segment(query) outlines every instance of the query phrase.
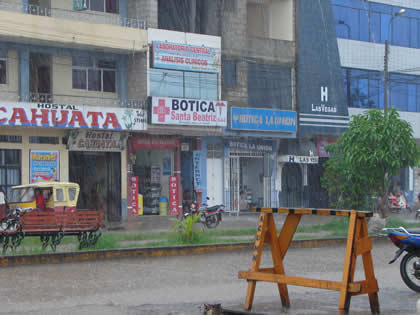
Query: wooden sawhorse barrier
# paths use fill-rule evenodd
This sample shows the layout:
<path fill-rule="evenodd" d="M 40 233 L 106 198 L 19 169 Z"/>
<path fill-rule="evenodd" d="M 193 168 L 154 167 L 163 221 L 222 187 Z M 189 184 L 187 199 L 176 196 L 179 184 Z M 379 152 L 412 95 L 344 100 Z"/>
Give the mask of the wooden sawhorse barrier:
<path fill-rule="evenodd" d="M 244 308 L 249 311 L 252 307 L 257 280 L 277 283 L 282 306 L 286 308 L 291 307 L 288 293 L 287 284 L 292 285 L 340 291 L 339 304 L 339 314 L 347 314 L 349 310 L 351 297 L 355 295 L 368 294 L 372 314 L 379 314 L 378 285 L 375 277 L 371 253 L 372 245 L 371 240 L 368 236 L 366 217 L 371 217 L 373 213 L 353 210 L 296 209 L 280 208 L 254 208 L 253 212 L 261 212 L 259 219 L 255 240 L 251 265 L 249 271 L 239 271 L 239 278 L 248 280 L 248 288 Z M 305 278 L 285 275 L 283 261 L 301 218 L 304 214 L 319 215 L 329 215 L 345 217 L 350 217 L 342 281 L 338 282 Z M 260 264 L 264 243 L 269 243 L 274 267 L 270 268 L 260 268 Z M 366 280 L 354 282 L 354 276 L 356 265 L 356 257 L 362 255 L 365 276 Z M 278 236 L 277 235 L 273 213 L 286 213 L 287 217 Z"/>

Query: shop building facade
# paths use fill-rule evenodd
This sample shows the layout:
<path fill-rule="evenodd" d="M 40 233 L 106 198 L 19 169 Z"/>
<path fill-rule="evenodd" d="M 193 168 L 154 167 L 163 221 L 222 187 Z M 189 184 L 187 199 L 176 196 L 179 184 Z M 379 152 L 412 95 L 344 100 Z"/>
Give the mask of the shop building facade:
<path fill-rule="evenodd" d="M 4 25 L 0 35 L 0 133 L 1 169 L 0 186 L 8 191 L 14 185 L 48 180 L 74 181 L 80 184 L 81 192 L 78 207 L 104 209 L 106 222 L 121 222 L 127 215 L 127 138 L 131 130 L 145 130 L 147 117 L 144 107 L 144 99 L 139 99 L 129 88 L 128 81 L 134 70 L 128 67 L 132 53 L 144 54 L 147 49 L 147 34 L 144 21 L 127 18 L 127 7 L 130 1 L 113 1 L 86 8 L 81 1 L 56 2 L 58 1 L 0 1 L 0 15 Z M 106 38 L 97 34 L 107 34 Z"/>

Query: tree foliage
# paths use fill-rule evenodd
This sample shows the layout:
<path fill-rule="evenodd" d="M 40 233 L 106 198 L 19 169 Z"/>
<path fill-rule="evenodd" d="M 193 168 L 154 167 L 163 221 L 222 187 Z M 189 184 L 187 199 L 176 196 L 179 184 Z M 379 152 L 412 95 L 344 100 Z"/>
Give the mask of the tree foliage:
<path fill-rule="evenodd" d="M 390 177 L 399 173 L 402 168 L 409 166 L 413 167 L 418 164 L 420 157 L 420 151 L 413 137 L 413 131 L 409 123 L 400 119 L 397 111 L 391 108 L 386 114 L 377 108 L 353 117 L 349 125 L 349 130 L 342 134 L 336 144 L 328 145 L 327 149 L 330 153 L 330 158 L 325 165 L 325 172 L 322 181 L 323 187 L 327 189 L 335 207 L 347 209 L 368 209 L 368 197 L 379 196 L 381 201 L 380 209 L 381 215 L 385 218 L 385 202 Z"/>

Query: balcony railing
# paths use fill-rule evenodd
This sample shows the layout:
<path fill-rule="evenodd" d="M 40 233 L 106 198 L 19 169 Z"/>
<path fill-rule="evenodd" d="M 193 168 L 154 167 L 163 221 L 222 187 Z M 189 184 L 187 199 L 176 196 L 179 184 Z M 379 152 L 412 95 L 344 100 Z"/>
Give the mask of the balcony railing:
<path fill-rule="evenodd" d="M 34 15 L 45 16 L 51 16 L 51 12 L 50 8 L 46 7 L 43 7 L 35 5 L 30 5 L 26 6 L 23 6 L 23 11 L 26 13 Z"/>
<path fill-rule="evenodd" d="M 30 93 L 29 97 L 29 101 L 31 102 L 38 103 L 52 103 L 54 102 L 53 95 L 48 93 Z"/>
<path fill-rule="evenodd" d="M 8 3 L 0 2 L 0 10 L 19 12 L 22 12 L 28 14 L 53 17 L 87 22 L 101 24 L 105 24 L 118 25 L 124 27 L 146 29 L 147 27 L 147 21 L 140 19 L 126 18 L 116 14 L 102 14 L 99 12 L 89 10 L 85 11 L 78 11 L 55 8 L 51 8 L 34 5 L 19 5 L 15 3 Z"/>
<path fill-rule="evenodd" d="M 83 96 L 45 93 L 30 93 L 21 98 L 18 91 L 6 90 L 0 90 L 0 102 L 21 102 L 44 103 L 66 104 L 70 105 L 83 106 L 83 105 L 88 106 L 115 107 L 130 108 L 143 109 L 147 109 L 147 98 L 141 99 L 132 99 L 120 100 L 115 98 Z"/>

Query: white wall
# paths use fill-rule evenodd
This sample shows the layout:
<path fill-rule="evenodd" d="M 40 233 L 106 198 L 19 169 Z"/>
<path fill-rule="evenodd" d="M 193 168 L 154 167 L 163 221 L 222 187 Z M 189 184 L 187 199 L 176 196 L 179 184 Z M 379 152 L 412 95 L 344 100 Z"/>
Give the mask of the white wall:
<path fill-rule="evenodd" d="M 390 5 L 403 7 L 416 9 L 420 9 L 420 1 L 416 0 L 374 0 L 374 2 L 386 4 Z"/>
<path fill-rule="evenodd" d="M 409 122 L 413 129 L 414 138 L 419 139 L 420 139 L 420 113 L 415 112 L 411 112 L 399 111 L 400 117 L 400 118 L 405 120 L 405 121 Z M 349 112 L 350 118 L 352 115 L 356 115 L 362 113 L 368 109 L 353 108 L 349 108 Z"/>
<path fill-rule="evenodd" d="M 293 25 L 294 21 L 293 2 L 292 0 L 272 0 L 270 11 L 270 38 L 277 39 L 293 41 L 294 39 L 294 30 Z"/>
<path fill-rule="evenodd" d="M 337 38 L 341 63 L 342 67 L 346 67 L 382 71 L 384 70 L 384 61 L 385 45 L 381 44 L 352 40 Z M 390 46 L 389 60 L 388 62 L 389 72 L 400 72 L 413 75 L 420 75 L 420 49 L 395 46 Z M 416 68 L 416 72 L 412 70 Z"/>

